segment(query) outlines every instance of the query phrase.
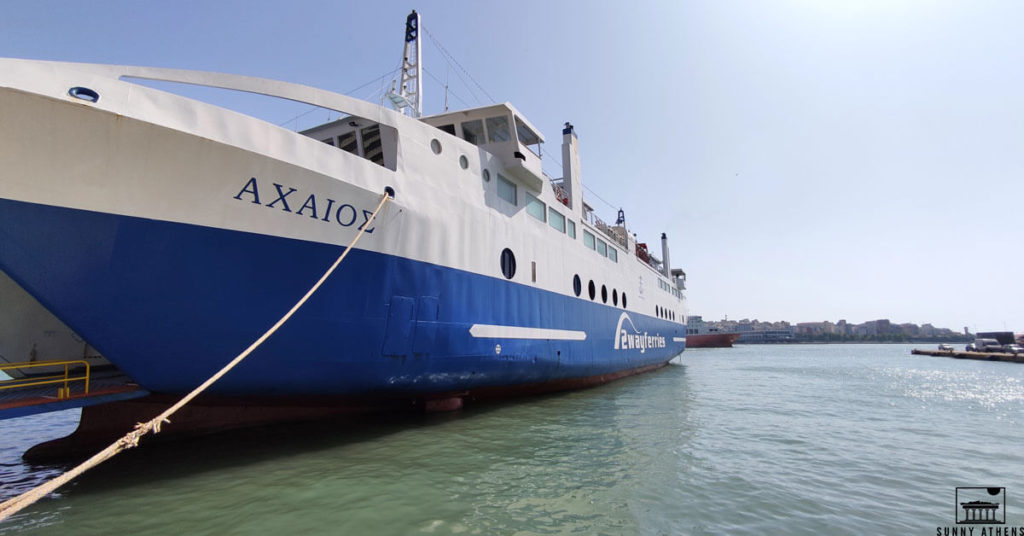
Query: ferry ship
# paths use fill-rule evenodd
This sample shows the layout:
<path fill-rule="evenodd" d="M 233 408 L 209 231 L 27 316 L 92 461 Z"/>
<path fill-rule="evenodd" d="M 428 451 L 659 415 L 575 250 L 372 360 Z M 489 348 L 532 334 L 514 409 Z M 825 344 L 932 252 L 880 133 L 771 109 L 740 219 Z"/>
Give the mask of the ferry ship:
<path fill-rule="evenodd" d="M 296 315 L 242 363 L 210 388 L 211 395 L 229 399 L 327 397 L 417 400 L 564 389 L 596 384 L 663 366 L 683 351 L 686 341 L 684 283 L 671 273 L 666 239 L 660 260 L 642 248 L 624 224 L 606 225 L 583 199 L 577 130 L 567 122 L 561 132 L 562 178 L 549 178 L 541 168 L 544 137 L 513 105 L 504 103 L 422 117 L 418 13 L 407 18 L 401 83 L 389 96 L 396 109 L 301 85 L 237 75 L 159 68 L 0 58 L 0 269 L 105 357 L 151 393 L 180 394 L 197 386 L 255 340 L 307 291 L 360 229 L 366 233 L 338 270 Z M 248 92 L 300 102 L 339 112 L 343 118 L 300 132 L 138 82 L 158 80 Z M 394 197 L 369 226 L 369 216 L 384 194 Z"/>
<path fill-rule="evenodd" d="M 738 332 L 725 332 L 716 327 L 709 327 L 703 320 L 701 316 L 696 316 L 692 315 L 687 318 L 687 327 L 686 331 L 687 335 L 687 347 L 692 348 L 731 348 L 733 344 L 742 334 Z"/>

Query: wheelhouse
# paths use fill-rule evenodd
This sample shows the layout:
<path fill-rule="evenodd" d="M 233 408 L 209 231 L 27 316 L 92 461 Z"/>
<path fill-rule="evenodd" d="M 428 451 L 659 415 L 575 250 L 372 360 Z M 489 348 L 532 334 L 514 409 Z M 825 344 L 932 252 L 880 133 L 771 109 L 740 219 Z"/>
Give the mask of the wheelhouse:
<path fill-rule="evenodd" d="M 508 175 L 512 176 L 528 190 L 540 193 L 546 181 L 542 171 L 541 146 L 544 140 L 537 130 L 508 102 L 484 107 L 440 114 L 422 118 L 422 121 L 452 135 L 463 139 L 498 157 Z"/>

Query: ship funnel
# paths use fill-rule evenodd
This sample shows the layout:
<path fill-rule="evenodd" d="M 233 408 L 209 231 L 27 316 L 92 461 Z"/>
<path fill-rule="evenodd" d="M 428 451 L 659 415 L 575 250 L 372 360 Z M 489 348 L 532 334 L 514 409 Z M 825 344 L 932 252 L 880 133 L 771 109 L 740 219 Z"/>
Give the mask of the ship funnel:
<path fill-rule="evenodd" d="M 559 196 L 559 200 L 569 208 L 578 211 L 579 216 L 583 214 L 582 191 L 580 168 L 580 161 L 577 135 L 571 123 L 566 122 L 563 131 L 562 157 L 563 167 L 563 176 L 559 184 L 562 192 L 555 191 Z"/>
<path fill-rule="evenodd" d="M 661 237 L 662 251 L 662 263 L 663 261 L 662 271 L 666 277 L 671 277 L 671 272 L 669 256 L 669 249 L 667 237 L 666 233 L 662 233 Z"/>

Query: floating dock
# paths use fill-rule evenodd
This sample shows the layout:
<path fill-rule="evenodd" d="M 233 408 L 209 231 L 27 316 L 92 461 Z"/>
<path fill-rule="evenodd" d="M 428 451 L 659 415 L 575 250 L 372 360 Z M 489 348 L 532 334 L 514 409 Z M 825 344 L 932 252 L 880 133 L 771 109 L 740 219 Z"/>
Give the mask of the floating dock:
<path fill-rule="evenodd" d="M 966 359 L 1009 362 L 1024 363 L 1024 354 L 995 353 L 948 350 L 931 350 L 913 349 L 911 353 L 914 355 L 924 355 L 944 357 L 950 357 L 960 359 Z"/>

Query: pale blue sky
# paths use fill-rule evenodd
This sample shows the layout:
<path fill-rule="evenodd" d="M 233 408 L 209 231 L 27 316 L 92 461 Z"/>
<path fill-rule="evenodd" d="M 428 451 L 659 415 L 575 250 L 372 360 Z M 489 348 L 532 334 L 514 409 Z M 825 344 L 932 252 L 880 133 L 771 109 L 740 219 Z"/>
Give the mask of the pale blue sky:
<path fill-rule="evenodd" d="M 571 120 L 580 135 L 584 183 L 615 209 L 586 192 L 601 217 L 612 221 L 621 205 L 631 228 L 653 245 L 664 230 L 671 239 L 673 264 L 688 272 L 690 311 L 708 318 L 861 322 L 878 318 L 960 328 L 1024 330 L 1021 238 L 1024 197 L 1024 2 L 783 1 L 623 2 L 281 2 L 5 1 L 0 21 L 0 56 L 150 65 L 220 71 L 282 79 L 346 93 L 398 67 L 404 18 L 413 7 L 423 15 L 423 25 L 485 90 L 463 84 L 428 36 L 424 46 L 426 112 L 439 112 L 445 95 L 435 78 L 451 80 L 451 107 L 508 100 L 548 137 L 546 151 L 559 159 L 561 123 Z M 260 112 L 278 123 L 306 109 L 267 107 Z M 352 94 L 372 99 L 381 88 L 379 81 Z M 557 177 L 561 168 L 552 160 L 544 168 Z"/>

